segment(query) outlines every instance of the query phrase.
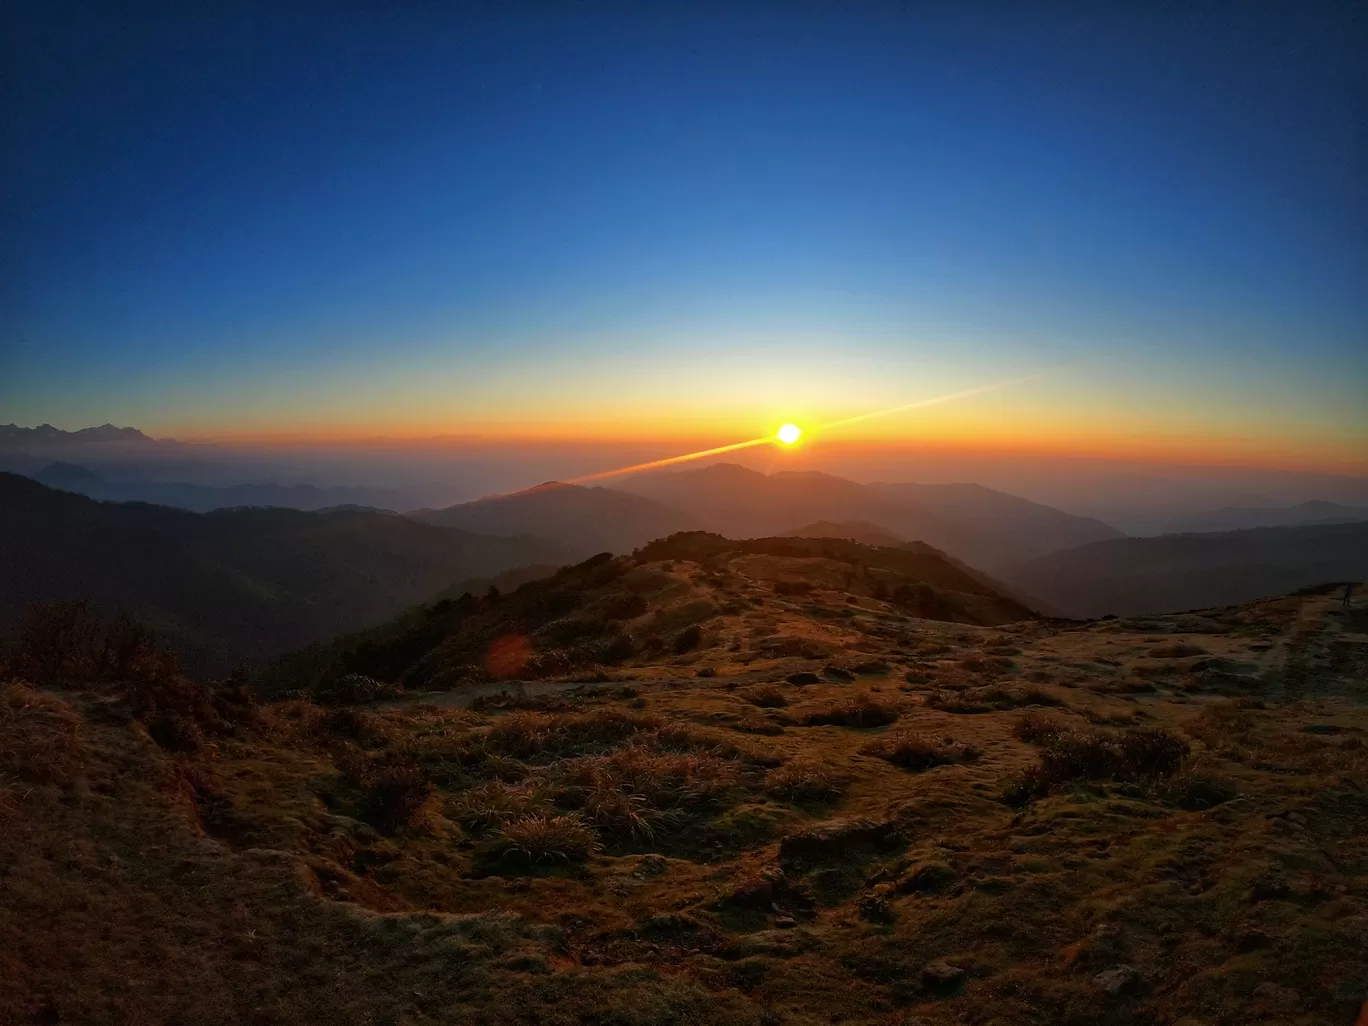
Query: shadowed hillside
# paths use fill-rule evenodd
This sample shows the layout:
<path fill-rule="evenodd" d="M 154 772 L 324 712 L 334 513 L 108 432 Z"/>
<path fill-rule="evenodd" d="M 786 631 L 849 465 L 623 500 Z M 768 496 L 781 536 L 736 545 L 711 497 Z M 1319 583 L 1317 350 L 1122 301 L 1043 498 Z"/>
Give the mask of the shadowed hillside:
<path fill-rule="evenodd" d="M 1368 523 L 1349 523 L 1111 540 L 1057 553 L 1029 563 L 1006 576 L 1012 583 L 1075 616 L 1124 615 L 1167 612 L 1250 601 L 1327 581 L 1360 579 L 1368 575 Z"/>
<path fill-rule="evenodd" d="M 193 666 L 222 673 L 240 661 L 259 661 L 298 646 L 381 621 L 459 581 L 531 563 L 560 562 L 564 551 L 552 543 L 528 538 L 489 538 L 382 514 L 344 512 L 319 514 L 277 509 L 226 510 L 203 515 L 138 503 L 105 503 L 49 488 L 20 476 L 0 474 L 0 581 L 0 628 L 12 628 L 25 605 L 34 601 L 88 598 L 104 609 L 124 608 L 173 638 Z"/>
<path fill-rule="evenodd" d="M 428 523 L 495 535 L 528 534 L 558 542 L 582 557 L 598 551 L 626 552 L 661 537 L 697 526 L 691 516 L 642 496 L 600 487 L 586 487 L 549 482 L 540 486 L 507 495 L 493 496 L 437 510 L 416 510 L 410 516 Z"/>

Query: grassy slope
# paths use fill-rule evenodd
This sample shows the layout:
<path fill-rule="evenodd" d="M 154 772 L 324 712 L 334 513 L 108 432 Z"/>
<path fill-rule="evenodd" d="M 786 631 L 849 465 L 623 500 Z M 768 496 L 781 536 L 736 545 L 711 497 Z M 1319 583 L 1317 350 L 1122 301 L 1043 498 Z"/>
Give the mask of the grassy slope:
<path fill-rule="evenodd" d="M 906 619 L 897 632 L 864 631 L 845 653 L 742 668 L 724 646 L 624 672 L 606 686 L 552 694 L 529 710 L 492 703 L 477 711 L 409 701 L 388 709 L 325 711 L 298 701 L 268 706 L 188 755 L 162 750 L 122 707 L 88 691 L 47 694 L 8 688 L 0 705 L 0 773 L 10 786 L 0 844 L 6 899 L 0 906 L 0 1022 L 770 1023 L 1301 1024 L 1350 1021 L 1368 992 L 1368 819 L 1367 621 L 1339 616 L 1333 595 L 1308 595 L 1197 615 L 1066 625 L 1026 622 L 992 628 Z M 1044 750 L 1019 738 L 1024 714 L 1046 714 L 1079 731 L 1163 729 L 1191 745 L 1183 772 L 1165 780 L 1072 781 L 1022 806 L 1001 799 Z M 399 823 L 382 816 L 380 767 L 414 766 L 431 790 Z M 926 769 L 905 768 L 878 756 L 910 733 L 949 761 Z M 795 668 L 818 674 L 818 684 L 786 683 Z"/>

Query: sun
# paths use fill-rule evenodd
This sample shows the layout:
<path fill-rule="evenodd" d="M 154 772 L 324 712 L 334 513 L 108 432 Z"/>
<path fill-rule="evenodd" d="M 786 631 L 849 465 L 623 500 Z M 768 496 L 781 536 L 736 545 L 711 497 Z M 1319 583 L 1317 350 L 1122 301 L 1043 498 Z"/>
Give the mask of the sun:
<path fill-rule="evenodd" d="M 796 443 L 804 432 L 796 425 L 791 423 L 786 423 L 779 428 L 776 434 L 776 438 L 786 445 L 792 445 Z"/>

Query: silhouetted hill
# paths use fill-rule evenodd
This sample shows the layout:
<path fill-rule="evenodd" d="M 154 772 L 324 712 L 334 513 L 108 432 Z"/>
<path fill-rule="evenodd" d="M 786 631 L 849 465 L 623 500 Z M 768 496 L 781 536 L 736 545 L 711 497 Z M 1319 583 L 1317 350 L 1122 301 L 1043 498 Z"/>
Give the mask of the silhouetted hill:
<path fill-rule="evenodd" d="M 601 551 L 627 552 L 660 537 L 697 526 L 693 517 L 646 497 L 603 487 L 586 487 L 549 482 L 537 487 L 510 494 L 489 497 L 441 509 L 413 511 L 410 516 L 428 523 L 495 535 L 528 534 L 558 542 L 582 556 Z"/>
<path fill-rule="evenodd" d="M 313 687 L 355 673 L 420 688 L 445 689 L 510 677 L 533 679 L 609 666 L 657 667 L 694 664 L 701 657 L 742 660 L 747 666 L 782 665 L 793 658 L 829 658 L 845 653 L 854 629 L 893 633 L 921 619 L 984 626 L 1030 619 L 1033 612 L 931 547 L 916 542 L 897 548 L 877 548 L 837 539 L 770 538 L 738 541 L 703 532 L 686 532 L 653 542 L 629 556 L 602 554 L 502 595 L 451 597 L 405 614 L 390 624 L 285 658 L 279 679 Z"/>
<path fill-rule="evenodd" d="M 380 621 L 454 583 L 526 564 L 564 561 L 561 547 L 538 539 L 486 537 L 381 514 L 340 512 L 324 515 L 279 509 L 246 509 L 200 514 L 140 503 L 107 503 L 52 489 L 18 475 L 0 474 L 0 626 L 11 628 L 28 602 L 86 597 L 105 609 L 125 608 L 170 635 L 193 665 L 220 672 L 240 660 L 261 660 L 314 641 Z"/>
<path fill-rule="evenodd" d="M 896 547 L 905 544 L 906 540 L 875 524 L 861 521 L 834 522 L 828 521 L 819 521 L 781 534 L 782 537 L 817 538 L 830 538 L 854 541 L 864 545 Z"/>
<path fill-rule="evenodd" d="M 979 564 L 999 568 L 1056 551 L 1098 541 L 1123 537 L 1124 533 L 1100 520 L 1072 514 L 1007 493 L 971 483 L 945 484 L 870 484 L 871 489 L 899 503 L 917 507 L 973 533 L 981 554 Z"/>
<path fill-rule="evenodd" d="M 631 479 L 621 487 L 657 499 L 694 516 L 706 528 L 735 538 L 779 535 L 802 523 L 863 521 L 907 539 L 923 541 L 994 574 L 1047 552 L 1121 534 L 1106 524 L 975 485 L 862 484 L 825 473 L 785 472 L 767 475 L 731 464 L 717 464 L 699 470 L 643 475 Z"/>
<path fill-rule="evenodd" d="M 338 487 L 322 488 L 306 484 L 287 485 L 272 482 L 219 486 L 149 480 L 112 480 L 82 465 L 59 461 L 51 463 L 29 476 L 46 485 L 105 501 L 151 503 L 199 512 L 238 507 L 259 506 L 322 511 L 343 510 L 388 512 L 374 503 L 391 501 L 395 494 L 379 489 Z"/>
<path fill-rule="evenodd" d="M 1328 581 L 1362 579 L 1368 575 L 1368 523 L 1350 523 L 1121 539 L 1104 541 L 1053 554 L 1031 562 L 1007 576 L 1012 583 L 1075 616 L 1126 615 L 1171 612 L 1245 602 Z"/>
<path fill-rule="evenodd" d="M 1164 533 L 1204 533 L 1268 527 L 1368 521 L 1368 508 L 1318 500 L 1285 507 L 1225 507 L 1194 514 L 1169 522 Z"/>

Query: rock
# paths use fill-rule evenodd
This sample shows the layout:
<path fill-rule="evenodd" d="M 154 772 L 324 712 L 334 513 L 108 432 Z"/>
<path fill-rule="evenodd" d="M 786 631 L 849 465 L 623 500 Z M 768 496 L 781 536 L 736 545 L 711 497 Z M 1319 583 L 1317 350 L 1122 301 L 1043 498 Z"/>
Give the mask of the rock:
<path fill-rule="evenodd" d="M 1139 981 L 1139 974 L 1133 967 L 1126 965 L 1120 965 L 1096 974 L 1093 978 L 1093 984 L 1111 996 L 1117 996 L 1134 986 Z"/>
<path fill-rule="evenodd" d="M 946 990 L 956 986 L 961 983 L 965 975 L 964 969 L 951 965 L 943 960 L 936 960 L 926 964 L 922 969 L 922 977 L 925 984 L 929 987 L 939 990 Z"/>
<path fill-rule="evenodd" d="M 802 671 L 789 675 L 786 679 L 788 683 L 801 686 L 812 685 L 818 684 L 822 682 L 820 676 L 814 672 L 806 671 Z"/>
<path fill-rule="evenodd" d="M 897 830 L 893 823 L 864 817 L 835 819 L 817 823 L 783 838 L 780 844 L 779 858 L 782 862 L 797 859 L 809 861 L 829 861 L 846 859 L 853 849 L 864 847 L 888 847 L 897 840 Z"/>

